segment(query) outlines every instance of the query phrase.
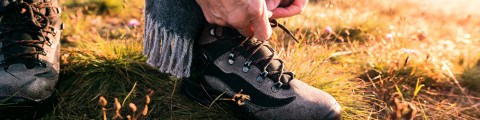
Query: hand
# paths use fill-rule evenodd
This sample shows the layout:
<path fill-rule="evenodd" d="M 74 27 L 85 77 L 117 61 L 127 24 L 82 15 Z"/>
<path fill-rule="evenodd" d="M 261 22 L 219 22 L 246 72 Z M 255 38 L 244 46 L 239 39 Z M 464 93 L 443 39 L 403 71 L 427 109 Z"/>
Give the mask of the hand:
<path fill-rule="evenodd" d="M 265 0 L 195 0 L 200 6 L 208 22 L 212 24 L 216 24 L 221 26 L 225 26 L 232 27 L 236 29 L 243 35 L 248 37 L 255 36 L 257 39 L 262 41 L 267 39 L 271 36 L 272 32 L 269 20 L 273 12 L 267 10 Z"/>
<path fill-rule="evenodd" d="M 292 4 L 292 5 L 289 6 L 285 8 L 279 7 L 278 7 L 280 3 L 281 0 L 266 0 L 267 5 L 269 10 L 273 12 L 272 19 L 283 18 L 292 16 L 300 14 L 303 12 L 308 2 L 308 0 L 294 0 Z"/>

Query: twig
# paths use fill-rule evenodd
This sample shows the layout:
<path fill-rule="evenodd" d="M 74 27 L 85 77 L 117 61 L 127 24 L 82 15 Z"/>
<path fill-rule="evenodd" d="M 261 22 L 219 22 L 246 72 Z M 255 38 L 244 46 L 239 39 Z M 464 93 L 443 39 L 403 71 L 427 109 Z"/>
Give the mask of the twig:
<path fill-rule="evenodd" d="M 212 101 L 208 108 L 212 108 L 211 107 L 216 101 L 220 99 L 223 94 L 225 94 L 225 92 L 224 92 L 221 94 Z"/>
<path fill-rule="evenodd" d="M 122 106 L 124 106 L 124 104 L 129 97 L 133 92 L 134 91 L 137 84 L 137 81 L 136 81 L 133 86 L 131 90 L 126 97 L 122 103 Z"/>

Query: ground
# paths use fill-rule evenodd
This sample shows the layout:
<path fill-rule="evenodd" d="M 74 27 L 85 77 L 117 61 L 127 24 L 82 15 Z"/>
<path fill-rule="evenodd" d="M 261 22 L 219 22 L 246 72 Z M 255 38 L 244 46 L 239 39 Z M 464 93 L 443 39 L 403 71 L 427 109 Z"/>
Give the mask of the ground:
<path fill-rule="evenodd" d="M 296 73 L 297 78 L 334 96 L 341 105 L 345 119 L 394 119 L 398 118 L 429 119 L 480 119 L 480 87 L 479 38 L 480 24 L 478 2 L 474 0 L 449 1 L 445 0 L 372 0 L 368 1 L 356 0 L 312 0 L 302 15 L 279 20 L 300 39 L 300 43 L 296 43 L 278 28 L 269 41 L 276 49 L 278 57 L 284 59 L 287 69 Z M 115 97 L 122 107 L 118 112 L 124 117 L 135 114 L 141 119 L 235 119 L 236 113 L 220 101 L 210 106 L 203 106 L 186 98 L 179 90 L 181 80 L 159 72 L 146 64 L 142 54 L 143 16 L 144 1 L 118 0 L 65 0 L 63 6 L 62 20 L 67 24 L 62 36 L 61 74 L 57 90 L 59 102 L 54 111 L 43 119 L 103 119 L 102 106 L 97 102 L 103 95 L 107 102 L 105 108 L 113 108 Z M 108 110 L 105 116 L 110 119 L 115 116 L 115 110 Z M 139 109 L 134 114 L 129 103 L 134 103 Z M 140 25 L 128 24 L 132 20 L 138 20 Z M 147 105 L 146 116 L 139 115 Z M 151 102 L 146 102 L 145 96 L 149 96 Z M 148 95 L 151 88 L 153 95 Z"/>

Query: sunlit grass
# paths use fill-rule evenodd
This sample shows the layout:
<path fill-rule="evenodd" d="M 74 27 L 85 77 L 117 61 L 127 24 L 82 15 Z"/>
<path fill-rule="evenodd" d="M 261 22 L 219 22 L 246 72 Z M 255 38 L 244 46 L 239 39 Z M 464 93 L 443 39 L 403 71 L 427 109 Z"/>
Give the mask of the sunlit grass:
<path fill-rule="evenodd" d="M 285 56 L 289 64 L 301 64 L 300 66 L 288 67 L 294 71 L 306 71 L 302 74 L 309 76 L 315 76 L 302 79 L 311 84 L 319 80 L 316 76 L 335 76 L 321 79 L 325 87 L 316 86 L 330 92 L 333 96 L 342 95 L 340 91 L 354 95 L 345 98 L 336 97 L 344 108 L 353 107 L 353 111 L 344 111 L 345 118 L 356 119 L 386 119 L 391 117 L 392 105 L 390 99 L 395 91 L 403 94 L 402 99 L 415 105 L 418 109 L 417 118 L 430 119 L 442 118 L 447 119 L 465 118 L 470 119 L 477 118 L 480 113 L 476 108 L 479 99 L 472 96 L 477 95 L 475 89 L 460 90 L 464 88 L 456 84 L 457 78 L 450 73 L 456 75 L 462 73 L 465 66 L 471 66 L 477 64 L 479 49 L 475 49 L 478 39 L 470 27 L 465 27 L 465 24 L 479 24 L 474 22 L 467 22 L 462 15 L 446 15 L 440 12 L 427 11 L 414 2 L 378 1 L 363 2 L 359 1 L 336 1 L 323 1 L 313 5 L 302 15 L 286 19 L 287 26 L 294 26 L 301 31 L 301 36 L 310 41 L 300 47 L 287 47 L 292 50 L 301 51 L 297 53 L 292 51 L 293 56 Z M 372 70 L 378 72 L 377 76 L 370 75 L 371 78 L 362 78 L 364 81 L 356 81 L 353 76 L 361 76 L 367 74 Z M 312 56 L 323 56 L 338 55 L 334 53 L 341 54 L 325 61 L 325 57 L 313 60 Z M 331 27 L 335 33 L 332 38 L 327 37 L 327 27 Z M 322 67 L 312 68 L 316 63 L 324 60 Z M 311 75 L 318 69 L 324 73 Z M 354 103 L 351 107 L 345 103 L 350 100 Z M 362 31 L 358 34 L 344 34 L 358 31 Z M 468 80 L 476 77 L 463 77 Z M 280 49 L 286 45 L 280 44 Z M 336 90 L 329 91 L 329 87 Z M 469 74 L 479 73 L 474 71 Z M 412 50 L 416 52 L 408 53 Z"/>

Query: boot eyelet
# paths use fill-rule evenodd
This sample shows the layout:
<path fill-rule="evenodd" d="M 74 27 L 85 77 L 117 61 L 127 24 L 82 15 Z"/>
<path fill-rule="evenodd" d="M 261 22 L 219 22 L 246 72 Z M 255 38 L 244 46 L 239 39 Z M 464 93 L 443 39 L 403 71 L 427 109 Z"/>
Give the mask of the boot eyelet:
<path fill-rule="evenodd" d="M 242 68 L 243 72 L 247 73 L 249 70 L 250 69 L 246 66 L 243 66 L 243 70 Z"/>
<path fill-rule="evenodd" d="M 272 86 L 271 88 L 272 92 L 276 93 L 277 92 L 279 91 L 279 88 L 275 87 L 277 86 Z"/>
<path fill-rule="evenodd" d="M 231 65 L 232 65 L 236 62 L 235 61 L 234 59 L 235 55 L 232 51 L 229 55 L 228 63 Z"/>
<path fill-rule="evenodd" d="M 222 33 L 218 34 L 216 34 L 217 32 L 217 26 L 213 27 L 212 27 L 209 32 L 210 35 L 218 39 L 224 39 L 224 36 L 223 38 Z M 223 31 L 221 29 L 220 27 L 220 31 Z"/>
<path fill-rule="evenodd" d="M 257 78 L 257 82 L 262 83 L 265 79 L 268 73 L 266 70 L 262 72 Z"/>
<path fill-rule="evenodd" d="M 213 29 L 210 29 L 210 35 L 215 36 L 216 35 L 215 32 L 215 28 L 211 28 Z"/>
<path fill-rule="evenodd" d="M 273 90 L 271 91 L 275 93 L 279 91 L 279 88 L 284 84 L 280 82 L 276 82 L 274 85 L 274 87 L 273 85 L 271 89 Z"/>
<path fill-rule="evenodd" d="M 262 76 L 258 76 L 256 80 L 258 81 L 256 82 L 262 83 L 263 82 L 265 78 Z"/>
<path fill-rule="evenodd" d="M 245 73 L 249 71 L 249 67 L 250 67 L 252 61 L 251 60 L 247 60 L 244 65 L 243 68 L 243 72 L 245 72 Z"/>

